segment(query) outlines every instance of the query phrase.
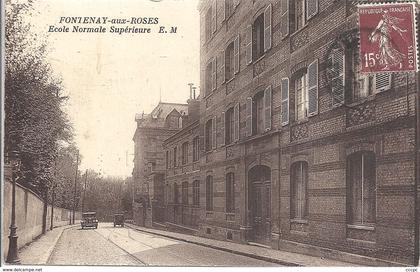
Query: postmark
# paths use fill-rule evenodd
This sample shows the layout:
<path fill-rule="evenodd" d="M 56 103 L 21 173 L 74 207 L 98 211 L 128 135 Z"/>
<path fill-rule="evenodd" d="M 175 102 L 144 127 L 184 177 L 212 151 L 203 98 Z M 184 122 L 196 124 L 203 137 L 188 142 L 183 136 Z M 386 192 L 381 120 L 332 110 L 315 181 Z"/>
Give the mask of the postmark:
<path fill-rule="evenodd" d="M 415 12 L 415 7 L 414 3 L 403 2 L 399 3 L 358 4 L 359 36 L 359 51 L 362 73 L 404 72 L 417 71 L 418 64 L 416 35 Z"/>

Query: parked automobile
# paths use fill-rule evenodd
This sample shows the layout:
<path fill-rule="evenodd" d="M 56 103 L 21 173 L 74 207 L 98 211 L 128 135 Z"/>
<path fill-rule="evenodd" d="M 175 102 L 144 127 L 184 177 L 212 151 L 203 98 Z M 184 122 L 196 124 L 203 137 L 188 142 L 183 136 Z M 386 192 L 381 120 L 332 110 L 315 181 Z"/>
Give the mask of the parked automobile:
<path fill-rule="evenodd" d="M 96 212 L 84 212 L 86 213 L 82 213 L 82 217 L 81 224 L 82 229 L 84 229 L 86 227 L 94 227 L 96 230 L 98 226 L 98 221 L 96 217 Z"/>
<path fill-rule="evenodd" d="M 114 214 L 114 227 L 116 227 L 118 225 L 122 227 L 124 227 L 124 214 Z"/>

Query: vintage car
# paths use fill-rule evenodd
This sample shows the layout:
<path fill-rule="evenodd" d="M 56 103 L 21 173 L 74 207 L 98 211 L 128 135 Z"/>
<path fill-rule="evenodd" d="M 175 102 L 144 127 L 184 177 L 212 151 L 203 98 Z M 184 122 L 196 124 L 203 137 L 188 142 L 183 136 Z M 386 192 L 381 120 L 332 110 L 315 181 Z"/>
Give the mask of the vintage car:
<path fill-rule="evenodd" d="M 94 227 L 96 230 L 98 226 L 98 221 L 96 217 L 96 212 L 84 212 L 83 214 L 82 212 L 81 226 L 83 230 L 86 227 Z"/>
<path fill-rule="evenodd" d="M 118 225 L 122 227 L 124 227 L 124 214 L 118 213 L 119 214 L 114 214 L 114 227 Z"/>

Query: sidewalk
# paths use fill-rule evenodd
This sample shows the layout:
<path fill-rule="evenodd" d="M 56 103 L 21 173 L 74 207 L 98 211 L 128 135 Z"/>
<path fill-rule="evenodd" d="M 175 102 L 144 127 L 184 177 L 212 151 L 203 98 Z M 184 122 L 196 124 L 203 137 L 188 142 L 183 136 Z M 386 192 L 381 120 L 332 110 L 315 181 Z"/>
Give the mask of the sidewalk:
<path fill-rule="evenodd" d="M 77 226 L 78 225 L 65 225 L 67 226 L 58 227 L 53 229 L 49 231 L 44 235 L 40 236 L 39 239 L 34 240 L 29 244 L 19 249 L 19 257 L 21 261 L 21 264 L 26 265 L 46 265 L 51 254 L 60 237 L 64 230 Z"/>
<path fill-rule="evenodd" d="M 258 259 L 287 266 L 359 266 L 359 265 L 352 263 L 317 257 L 301 254 L 267 248 L 257 246 L 240 244 L 231 242 L 216 240 L 195 236 L 147 228 L 141 227 L 131 224 L 126 224 L 126 226 L 140 231 L 182 241 L 216 249 L 236 254 Z"/>

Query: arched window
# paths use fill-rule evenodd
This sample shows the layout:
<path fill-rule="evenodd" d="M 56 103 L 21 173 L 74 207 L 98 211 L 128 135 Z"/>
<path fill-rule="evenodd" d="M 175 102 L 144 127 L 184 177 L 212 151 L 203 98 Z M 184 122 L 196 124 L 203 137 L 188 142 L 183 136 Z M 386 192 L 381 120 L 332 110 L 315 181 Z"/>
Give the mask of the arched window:
<path fill-rule="evenodd" d="M 228 173 L 226 176 L 226 212 L 231 213 L 233 213 L 235 210 L 235 186 L 234 173 Z"/>
<path fill-rule="evenodd" d="M 193 183 L 193 205 L 195 206 L 199 206 L 200 198 L 200 185 L 198 180 L 195 180 Z"/>
<path fill-rule="evenodd" d="M 264 53 L 264 13 L 263 13 L 257 17 L 254 22 L 252 26 L 252 40 L 253 38 L 252 45 L 252 51 L 253 61 L 258 60 Z"/>
<path fill-rule="evenodd" d="M 188 205 L 188 182 L 183 182 L 182 185 L 182 204 L 184 205 Z"/>
<path fill-rule="evenodd" d="M 376 169 L 375 154 L 372 152 L 357 152 L 347 157 L 347 197 L 348 203 L 347 207 L 348 211 L 348 223 L 355 225 L 367 225 L 374 224 L 376 220 Z"/>
<path fill-rule="evenodd" d="M 291 169 L 290 190 L 291 188 L 291 219 L 307 219 L 308 211 L 307 189 L 308 175 L 308 166 L 307 162 L 303 161 L 299 161 L 292 164 Z"/>
<path fill-rule="evenodd" d="M 207 176 L 206 181 L 206 210 L 209 211 L 213 211 L 213 177 L 211 176 Z"/>

